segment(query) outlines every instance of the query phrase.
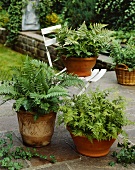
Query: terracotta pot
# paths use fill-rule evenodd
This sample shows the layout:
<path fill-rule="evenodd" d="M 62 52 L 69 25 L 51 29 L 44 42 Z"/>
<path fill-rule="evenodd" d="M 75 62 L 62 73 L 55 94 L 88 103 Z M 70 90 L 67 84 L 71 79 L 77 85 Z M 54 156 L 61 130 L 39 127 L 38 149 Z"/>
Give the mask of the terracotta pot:
<path fill-rule="evenodd" d="M 64 64 L 67 69 L 68 74 L 69 73 L 72 73 L 78 75 L 79 77 L 83 77 L 90 76 L 91 74 L 91 69 L 95 66 L 97 58 L 98 57 L 83 58 L 74 58 L 68 57 L 70 58 L 62 57 Z"/>
<path fill-rule="evenodd" d="M 30 112 L 20 111 L 17 113 L 19 126 L 20 133 L 22 137 L 23 143 L 26 145 L 36 147 L 41 147 L 47 145 L 51 142 L 51 140 L 54 130 L 55 121 L 56 117 L 56 113 L 50 113 L 43 116 L 40 116 L 35 122 L 34 120 L 33 113 Z"/>
<path fill-rule="evenodd" d="M 70 133 L 75 145 L 76 145 L 76 147 L 77 151 L 83 155 L 93 157 L 100 157 L 104 156 L 108 154 L 110 150 L 110 148 L 114 142 L 115 140 L 116 139 L 107 140 L 103 140 L 99 141 L 95 139 L 93 139 L 93 143 L 84 136 L 75 136 L 71 133 Z"/>

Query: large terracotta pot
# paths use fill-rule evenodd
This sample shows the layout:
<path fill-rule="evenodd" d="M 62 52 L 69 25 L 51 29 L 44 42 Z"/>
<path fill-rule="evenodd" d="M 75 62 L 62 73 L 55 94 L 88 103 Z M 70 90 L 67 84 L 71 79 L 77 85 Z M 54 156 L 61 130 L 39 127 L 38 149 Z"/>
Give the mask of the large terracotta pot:
<path fill-rule="evenodd" d="M 115 140 L 116 139 L 107 140 L 103 140 L 99 141 L 95 139 L 94 138 L 92 143 L 89 139 L 84 136 L 75 136 L 70 132 L 72 138 L 76 147 L 77 151 L 83 155 L 93 157 L 100 157 L 104 156 L 108 154 L 110 150 L 110 148 L 114 142 Z"/>
<path fill-rule="evenodd" d="M 76 58 L 72 57 L 66 58 L 67 57 L 62 57 L 64 64 L 67 69 L 68 74 L 69 73 L 72 73 L 78 75 L 80 77 L 84 77 L 89 76 L 91 75 L 91 71 L 93 67 L 94 67 L 96 63 L 97 57 L 83 58 Z"/>
<path fill-rule="evenodd" d="M 43 116 L 40 116 L 35 122 L 34 120 L 33 113 L 30 112 L 20 111 L 17 113 L 19 126 L 20 133 L 22 137 L 23 143 L 26 145 L 34 147 L 41 147 L 49 144 L 51 140 L 54 130 L 55 121 L 56 117 L 56 113 L 50 113 Z"/>

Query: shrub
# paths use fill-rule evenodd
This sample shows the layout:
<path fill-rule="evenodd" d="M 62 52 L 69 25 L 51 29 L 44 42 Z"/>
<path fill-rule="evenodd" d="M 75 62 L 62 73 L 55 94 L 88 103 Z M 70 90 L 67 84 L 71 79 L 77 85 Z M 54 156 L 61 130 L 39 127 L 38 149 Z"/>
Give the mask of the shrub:
<path fill-rule="evenodd" d="M 69 26 L 73 28 L 77 28 L 79 26 L 83 23 L 84 20 L 87 26 L 88 23 L 88 26 L 90 22 L 93 21 L 94 15 L 94 9 L 96 0 L 69 0 L 65 3 L 65 7 L 64 18 L 69 21 L 68 22 Z"/>
<path fill-rule="evenodd" d="M 51 10 L 52 8 L 52 12 L 54 12 L 58 14 L 61 14 L 63 10 L 63 9 L 65 6 L 65 4 L 66 0 L 53 0 L 52 2 L 53 4 Z"/>
<path fill-rule="evenodd" d="M 7 41 L 6 43 L 9 44 L 13 44 L 10 42 L 14 42 L 15 41 L 18 34 L 21 29 L 22 17 L 22 1 L 16 0 L 12 0 L 12 1 L 8 9 L 9 17 L 9 21 L 6 26 L 6 28 L 8 32 Z"/>
<path fill-rule="evenodd" d="M 4 10 L 8 10 L 9 5 L 10 7 L 11 0 L 1 0 L 2 6 L 2 7 Z"/>
<path fill-rule="evenodd" d="M 46 18 L 47 14 L 50 14 L 52 10 L 51 9 L 53 4 L 51 0 L 41 0 L 43 1 L 40 0 L 38 6 L 36 8 L 36 12 L 38 13 L 40 26 L 42 28 L 46 27 Z"/>
<path fill-rule="evenodd" d="M 121 29 L 122 30 L 134 30 L 135 26 L 135 19 L 134 15 L 135 7 L 135 1 L 133 0 L 117 0 L 113 1 L 107 0 L 97 0 L 95 8 L 96 15 L 97 21 L 95 22 L 99 22 L 108 24 L 110 29 L 111 28 L 117 30 Z"/>
<path fill-rule="evenodd" d="M 134 36 L 135 34 L 135 30 L 127 31 L 129 32 L 120 30 L 119 31 L 115 31 L 113 35 L 114 38 L 115 36 L 115 39 L 120 40 L 122 44 L 126 44 L 130 38 Z"/>
<path fill-rule="evenodd" d="M 5 26 L 7 23 L 9 19 L 8 14 L 8 12 L 7 11 L 3 9 L 2 4 L 0 4 L 0 27 L 5 27 Z"/>
<path fill-rule="evenodd" d="M 46 26 L 49 26 L 56 25 L 60 22 L 60 18 L 59 17 L 56 13 L 52 12 L 52 13 L 47 15 L 46 18 Z"/>

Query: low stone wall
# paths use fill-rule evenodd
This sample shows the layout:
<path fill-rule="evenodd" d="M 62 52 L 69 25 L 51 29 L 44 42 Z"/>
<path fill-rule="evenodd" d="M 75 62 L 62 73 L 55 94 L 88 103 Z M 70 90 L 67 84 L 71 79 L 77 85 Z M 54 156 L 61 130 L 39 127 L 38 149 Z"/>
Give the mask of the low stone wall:
<path fill-rule="evenodd" d="M 29 31 L 25 32 L 20 32 L 18 36 L 18 38 L 15 45 L 14 44 L 13 50 L 14 50 L 21 53 L 43 61 L 48 62 L 46 54 L 45 45 L 44 47 L 43 37 L 40 35 L 35 32 L 37 31 L 32 31 L 28 32 Z M 0 28 L 0 43 L 4 44 L 6 41 L 6 30 L 4 28 Z M 52 60 L 55 60 L 56 58 L 56 49 L 55 51 L 56 46 L 52 46 L 48 48 L 50 49 L 49 50 L 51 55 Z M 61 61 L 57 61 L 55 62 L 54 63 L 54 67 L 55 65 L 58 69 L 62 69 L 64 67 Z"/>
<path fill-rule="evenodd" d="M 16 42 L 15 47 L 14 45 L 14 50 L 19 52 L 23 54 L 25 54 L 34 58 L 39 59 L 46 62 L 48 61 L 46 56 L 46 52 L 43 40 L 43 39 L 44 38 L 35 31 L 29 31 L 25 32 L 20 32 L 20 33 Z M 112 63 L 108 58 L 107 56 L 101 55 L 100 55 L 98 59 L 95 67 L 98 68 L 107 68 L 107 70 L 111 70 L 111 63 Z M 0 43 L 4 44 L 6 40 L 6 36 L 7 34 L 5 29 L 4 28 L 0 28 Z M 52 60 L 55 60 L 56 58 L 56 49 L 55 51 L 56 46 L 53 46 L 49 47 L 49 52 L 50 50 Z M 62 69 L 64 67 L 61 61 L 60 60 L 55 62 L 54 63 L 54 67 L 55 65 L 58 69 Z"/>

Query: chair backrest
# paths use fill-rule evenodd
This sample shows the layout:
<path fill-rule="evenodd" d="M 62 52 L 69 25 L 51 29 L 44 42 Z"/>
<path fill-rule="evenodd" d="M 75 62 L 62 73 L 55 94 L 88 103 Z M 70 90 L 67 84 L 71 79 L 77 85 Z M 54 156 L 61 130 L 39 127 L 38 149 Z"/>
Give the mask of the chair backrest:
<path fill-rule="evenodd" d="M 56 38 L 47 38 L 47 34 L 54 33 L 56 30 L 61 28 L 61 25 L 55 25 L 57 26 L 53 26 L 41 29 L 42 36 L 43 36 L 44 43 L 46 50 L 46 52 L 48 59 L 49 64 L 52 68 L 53 66 L 52 61 L 50 55 L 50 53 L 48 49 L 48 46 L 55 44 L 56 44 L 57 41 Z"/>

